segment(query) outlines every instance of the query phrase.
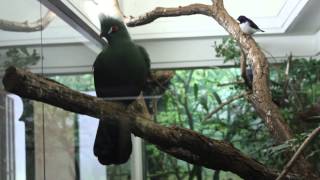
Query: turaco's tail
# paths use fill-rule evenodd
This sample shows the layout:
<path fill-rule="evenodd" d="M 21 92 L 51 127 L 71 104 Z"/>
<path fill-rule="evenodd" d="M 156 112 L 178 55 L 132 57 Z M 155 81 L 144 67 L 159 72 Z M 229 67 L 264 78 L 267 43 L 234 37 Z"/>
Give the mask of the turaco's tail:
<path fill-rule="evenodd" d="M 126 124 L 119 120 L 107 119 L 100 119 L 98 128 L 94 144 L 94 154 L 98 159 L 100 163 L 105 165 L 116 164 L 121 164 L 126 162 L 130 157 L 131 151 L 132 153 L 131 133 L 128 128 Z"/>

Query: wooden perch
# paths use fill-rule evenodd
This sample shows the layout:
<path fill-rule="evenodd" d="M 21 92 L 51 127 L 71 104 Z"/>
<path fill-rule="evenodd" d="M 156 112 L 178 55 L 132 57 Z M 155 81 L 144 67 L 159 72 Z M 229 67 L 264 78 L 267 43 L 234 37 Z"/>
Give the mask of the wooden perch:
<path fill-rule="evenodd" d="M 25 22 L 18 22 L 1 19 L 0 20 L 0 29 L 5 31 L 22 32 L 31 32 L 40 31 L 44 29 L 53 21 L 56 16 L 52 11 L 48 11 L 44 16 L 37 20 L 33 22 L 23 21 Z"/>
<path fill-rule="evenodd" d="M 111 119 L 121 119 L 129 124 L 132 133 L 158 146 L 162 150 L 184 161 L 216 170 L 230 171 L 240 176 L 245 179 L 274 179 L 278 176 L 276 172 L 267 168 L 260 163 L 244 155 L 230 144 L 226 142 L 211 139 L 190 130 L 178 127 L 165 127 L 157 124 L 141 115 L 137 111 L 131 110 L 127 110 L 119 104 L 114 102 L 107 102 L 101 99 L 78 92 L 70 89 L 65 86 L 54 81 L 21 69 L 10 67 L 6 71 L 3 81 L 4 86 L 6 90 L 22 97 L 39 101 L 62 108 L 66 110 L 87 115 L 101 119 L 107 117 L 114 117 Z M 289 175 L 285 177 L 289 180 Z"/>

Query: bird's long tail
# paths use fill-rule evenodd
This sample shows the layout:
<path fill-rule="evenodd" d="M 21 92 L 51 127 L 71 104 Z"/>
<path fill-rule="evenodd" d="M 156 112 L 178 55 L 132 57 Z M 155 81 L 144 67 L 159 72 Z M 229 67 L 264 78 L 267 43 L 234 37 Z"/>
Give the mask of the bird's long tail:
<path fill-rule="evenodd" d="M 131 134 L 128 125 L 123 122 L 119 120 L 107 119 L 100 119 L 98 128 L 94 144 L 94 154 L 98 159 L 100 163 L 105 165 L 116 164 L 121 164 L 126 162 L 129 158 L 132 151 Z"/>

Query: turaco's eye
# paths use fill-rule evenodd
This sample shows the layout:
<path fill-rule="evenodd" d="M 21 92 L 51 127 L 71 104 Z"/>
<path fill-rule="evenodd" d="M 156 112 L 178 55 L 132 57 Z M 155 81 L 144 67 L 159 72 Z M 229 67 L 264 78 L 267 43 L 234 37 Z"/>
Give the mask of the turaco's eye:
<path fill-rule="evenodd" d="M 117 32 L 119 29 L 119 27 L 115 25 L 113 26 L 111 26 L 108 32 L 108 34 L 110 34 L 114 32 Z"/>

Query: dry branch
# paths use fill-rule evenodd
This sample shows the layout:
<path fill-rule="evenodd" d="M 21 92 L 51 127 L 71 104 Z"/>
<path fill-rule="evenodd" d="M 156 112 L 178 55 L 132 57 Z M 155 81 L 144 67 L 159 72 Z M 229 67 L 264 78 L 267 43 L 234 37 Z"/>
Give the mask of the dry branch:
<path fill-rule="evenodd" d="M 320 127 L 318 127 L 309 134 L 309 135 L 301 145 L 293 156 L 290 160 L 286 165 L 283 170 L 279 176 L 276 180 L 281 180 L 290 170 L 294 163 L 302 153 L 303 151 L 307 146 L 320 132 Z"/>
<path fill-rule="evenodd" d="M 0 29 L 5 31 L 22 32 L 31 32 L 40 31 L 44 29 L 53 21 L 56 16 L 52 11 L 48 11 L 43 17 L 33 22 L 23 21 L 25 22 L 18 22 L 1 19 L 0 20 Z"/>
<path fill-rule="evenodd" d="M 267 168 L 258 162 L 244 155 L 230 144 L 226 142 L 211 139 L 190 130 L 178 127 L 165 127 L 157 124 L 134 111 L 129 109 L 125 109 L 120 104 L 108 102 L 98 98 L 80 93 L 69 88 L 54 81 L 11 66 L 6 71 L 3 81 L 4 86 L 7 91 L 14 93 L 22 97 L 39 101 L 55 106 L 59 107 L 72 112 L 84 114 L 104 120 L 106 116 L 114 118 L 111 119 L 121 119 L 129 124 L 132 133 L 156 145 L 162 150 L 182 160 L 198 165 L 217 170 L 231 171 L 245 179 L 274 179 L 278 176 L 276 172 Z M 286 178 L 289 179 L 288 175 Z"/>
<path fill-rule="evenodd" d="M 161 17 L 172 17 L 185 15 L 202 14 L 210 16 L 210 12 L 209 10 L 211 6 L 206 5 L 202 4 L 190 4 L 192 5 L 184 6 L 180 6 L 177 8 L 172 8 L 158 7 L 153 10 L 152 11 L 145 14 L 136 18 L 131 16 L 126 21 L 127 26 L 131 27 L 148 24 Z"/>
<path fill-rule="evenodd" d="M 228 99 L 228 100 L 220 104 L 219 105 L 218 107 L 213 110 L 209 113 L 208 114 L 204 119 L 203 121 L 208 121 L 211 117 L 225 106 L 233 102 L 234 101 L 244 97 L 250 94 L 247 92 L 245 93 L 243 93 Z"/>

